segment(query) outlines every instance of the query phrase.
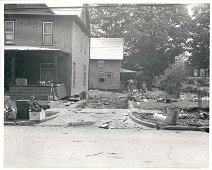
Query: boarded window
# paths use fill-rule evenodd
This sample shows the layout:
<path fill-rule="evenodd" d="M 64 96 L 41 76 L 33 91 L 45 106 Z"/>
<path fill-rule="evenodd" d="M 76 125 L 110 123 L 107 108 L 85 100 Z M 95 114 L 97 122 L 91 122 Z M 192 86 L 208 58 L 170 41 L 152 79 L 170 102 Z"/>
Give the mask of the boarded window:
<path fill-rule="evenodd" d="M 111 84 L 112 82 L 112 72 L 99 72 L 99 75 L 98 82 L 102 83 Z"/>
<path fill-rule="evenodd" d="M 102 68 L 104 67 L 104 60 L 98 60 L 97 67 Z"/>
<path fill-rule="evenodd" d="M 55 72 L 54 64 L 52 63 L 41 63 L 40 66 L 40 81 L 44 81 L 46 82 L 53 81 L 54 77 L 54 70 Z"/>
<path fill-rule="evenodd" d="M 14 21 L 5 21 L 5 44 L 14 44 Z"/>
<path fill-rule="evenodd" d="M 53 40 L 52 27 L 53 23 L 51 22 L 43 22 L 43 45 L 52 45 L 53 44 Z"/>

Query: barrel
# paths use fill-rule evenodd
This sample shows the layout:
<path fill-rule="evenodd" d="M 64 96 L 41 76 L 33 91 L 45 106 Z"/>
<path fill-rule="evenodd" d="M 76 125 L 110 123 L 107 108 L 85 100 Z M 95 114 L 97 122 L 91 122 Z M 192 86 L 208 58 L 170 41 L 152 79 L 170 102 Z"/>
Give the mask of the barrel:
<path fill-rule="evenodd" d="M 29 109 L 30 103 L 29 105 L 29 100 L 16 100 L 17 112 L 17 119 L 29 119 Z"/>
<path fill-rule="evenodd" d="M 16 81 L 16 85 L 21 85 L 19 86 L 26 85 L 27 85 L 27 79 L 25 78 L 17 78 Z"/>
<path fill-rule="evenodd" d="M 170 106 L 169 108 L 168 106 L 167 113 L 167 120 L 166 120 L 168 125 L 176 125 L 178 121 L 179 117 L 179 108 L 176 106 Z"/>

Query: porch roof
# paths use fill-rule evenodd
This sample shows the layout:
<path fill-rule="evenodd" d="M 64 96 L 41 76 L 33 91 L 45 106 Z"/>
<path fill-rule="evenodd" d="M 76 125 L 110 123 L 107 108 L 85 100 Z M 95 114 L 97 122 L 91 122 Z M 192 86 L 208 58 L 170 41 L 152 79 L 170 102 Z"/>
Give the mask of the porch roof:
<path fill-rule="evenodd" d="M 62 51 L 59 49 L 48 48 L 38 47 L 24 46 L 17 46 L 9 45 L 5 45 L 4 48 L 4 50 L 10 51 L 8 50 L 21 51 L 28 51 L 26 50 L 31 51 Z"/>

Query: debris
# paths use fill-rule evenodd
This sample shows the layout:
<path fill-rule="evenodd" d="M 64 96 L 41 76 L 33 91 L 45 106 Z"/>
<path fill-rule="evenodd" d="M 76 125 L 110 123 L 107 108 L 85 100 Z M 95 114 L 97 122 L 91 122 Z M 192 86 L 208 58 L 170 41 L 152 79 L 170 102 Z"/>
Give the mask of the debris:
<path fill-rule="evenodd" d="M 176 131 L 174 132 L 172 133 L 174 134 L 179 133 L 181 132 Z"/>
<path fill-rule="evenodd" d="M 67 102 L 63 104 L 66 106 L 69 106 L 73 103 L 71 102 Z"/>
<path fill-rule="evenodd" d="M 119 154 L 119 152 L 110 152 L 107 154 Z"/>
<path fill-rule="evenodd" d="M 161 114 L 159 114 L 155 112 L 155 114 L 153 114 L 153 118 L 156 122 L 160 124 L 164 124 L 166 121 L 167 117 Z"/>
<path fill-rule="evenodd" d="M 143 102 L 148 102 L 148 100 L 147 99 L 143 99 Z"/>
<path fill-rule="evenodd" d="M 136 102 L 137 105 L 140 105 L 140 102 Z"/>
<path fill-rule="evenodd" d="M 128 119 L 126 118 L 122 121 L 124 122 Z"/>
<path fill-rule="evenodd" d="M 85 155 L 88 157 L 89 156 L 94 156 L 102 154 L 104 152 L 100 152 L 98 153 L 89 155 Z"/>
<path fill-rule="evenodd" d="M 100 128 L 109 129 L 109 124 L 105 123 L 99 126 Z"/>
<path fill-rule="evenodd" d="M 71 122 L 66 125 L 65 126 L 65 127 L 74 126 L 80 126 L 93 125 L 94 123 L 95 122 L 91 122 L 87 121 L 89 122 Z"/>
<path fill-rule="evenodd" d="M 77 102 L 81 100 L 78 98 L 69 98 L 68 100 L 71 102 Z"/>
<path fill-rule="evenodd" d="M 164 98 L 159 98 L 158 97 L 157 102 L 164 102 Z"/>
<path fill-rule="evenodd" d="M 188 114 L 179 114 L 179 119 L 184 119 L 188 118 Z"/>

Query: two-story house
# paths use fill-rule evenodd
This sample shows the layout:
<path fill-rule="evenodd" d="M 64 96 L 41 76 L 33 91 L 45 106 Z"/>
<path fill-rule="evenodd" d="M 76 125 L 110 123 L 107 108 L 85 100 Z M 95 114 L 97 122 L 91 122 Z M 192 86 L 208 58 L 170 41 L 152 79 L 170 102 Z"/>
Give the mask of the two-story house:
<path fill-rule="evenodd" d="M 115 89 L 119 89 L 120 87 L 120 80 L 121 62 L 123 59 L 123 39 L 121 38 L 91 38 L 91 44 L 90 63 L 89 88 L 92 89 L 102 89 L 106 90 Z"/>
<path fill-rule="evenodd" d="M 5 90 L 9 91 L 9 95 L 13 98 L 27 98 L 33 95 L 35 95 L 37 99 L 46 99 L 51 92 L 50 82 L 53 82 L 54 91 L 59 99 L 68 96 L 74 96 L 88 90 L 88 78 L 90 45 L 90 32 L 88 10 L 83 8 L 81 16 L 75 15 L 57 15 L 46 4 L 5 4 L 4 14 L 5 42 L 4 48 L 5 72 Z"/>

